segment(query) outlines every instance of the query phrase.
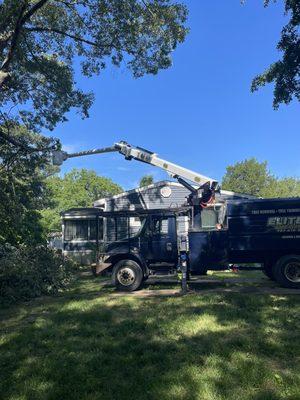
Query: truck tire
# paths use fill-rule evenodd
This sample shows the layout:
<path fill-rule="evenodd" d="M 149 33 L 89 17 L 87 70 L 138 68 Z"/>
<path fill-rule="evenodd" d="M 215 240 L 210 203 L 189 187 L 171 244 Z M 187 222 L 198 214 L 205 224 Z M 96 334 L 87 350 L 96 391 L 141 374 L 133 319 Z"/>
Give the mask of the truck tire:
<path fill-rule="evenodd" d="M 116 263 L 113 269 L 112 278 L 114 284 L 118 290 L 122 291 L 131 292 L 137 290 L 140 286 L 142 282 L 143 278 L 143 273 L 142 269 L 138 263 L 132 260 L 122 260 Z"/>
<path fill-rule="evenodd" d="M 267 263 L 266 262 L 263 266 L 262 270 L 265 275 L 270 279 L 274 281 L 275 281 L 274 273 L 273 272 L 273 268 L 272 264 Z"/>
<path fill-rule="evenodd" d="M 275 279 L 281 286 L 289 288 L 300 288 L 300 255 L 286 255 L 279 259 L 273 267 L 273 272 Z"/>

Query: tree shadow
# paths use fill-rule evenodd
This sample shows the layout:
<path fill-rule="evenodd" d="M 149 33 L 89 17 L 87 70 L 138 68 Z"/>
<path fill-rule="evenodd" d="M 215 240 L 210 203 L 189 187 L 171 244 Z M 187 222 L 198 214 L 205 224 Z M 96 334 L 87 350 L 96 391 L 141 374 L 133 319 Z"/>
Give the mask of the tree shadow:
<path fill-rule="evenodd" d="M 1 399 L 21 398 L 28 399 L 180 399 L 297 399 L 300 395 L 297 391 L 299 384 L 299 322 L 296 311 L 300 304 L 297 297 L 287 297 L 215 294 L 210 296 L 189 295 L 185 297 L 155 298 L 142 299 L 130 297 L 112 298 L 107 290 L 103 288 L 103 295 L 98 297 L 90 296 L 89 292 L 79 297 L 62 297 L 53 299 L 46 304 L 35 302 L 27 313 L 22 305 L 20 315 L 2 328 L 1 357 L 1 376 L 0 387 Z"/>

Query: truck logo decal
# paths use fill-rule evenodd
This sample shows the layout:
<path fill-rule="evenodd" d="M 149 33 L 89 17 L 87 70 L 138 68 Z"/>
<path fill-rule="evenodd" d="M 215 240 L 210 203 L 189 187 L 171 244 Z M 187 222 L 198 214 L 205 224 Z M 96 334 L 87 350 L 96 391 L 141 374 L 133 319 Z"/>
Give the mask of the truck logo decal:
<path fill-rule="evenodd" d="M 268 226 L 273 228 L 277 231 L 282 232 L 293 232 L 300 231 L 300 216 L 291 216 L 287 217 L 269 217 L 267 223 Z"/>

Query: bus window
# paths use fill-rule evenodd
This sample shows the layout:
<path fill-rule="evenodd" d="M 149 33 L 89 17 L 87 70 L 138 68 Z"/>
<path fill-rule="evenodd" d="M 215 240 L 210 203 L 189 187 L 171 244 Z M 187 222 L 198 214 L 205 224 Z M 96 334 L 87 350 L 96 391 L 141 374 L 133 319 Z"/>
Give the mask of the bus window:
<path fill-rule="evenodd" d="M 65 222 L 65 240 L 88 240 L 88 220 L 68 220 L 66 221 Z"/>
<path fill-rule="evenodd" d="M 97 233 L 96 226 L 96 219 L 77 219 L 75 220 L 65 220 L 64 225 L 65 223 L 65 229 L 64 240 L 68 241 L 75 240 L 87 241 L 89 240 L 93 241 L 96 240 Z M 103 239 L 103 219 L 102 221 L 102 230 L 99 229 L 99 235 L 101 231 L 102 238 L 101 236 L 100 239 Z"/>

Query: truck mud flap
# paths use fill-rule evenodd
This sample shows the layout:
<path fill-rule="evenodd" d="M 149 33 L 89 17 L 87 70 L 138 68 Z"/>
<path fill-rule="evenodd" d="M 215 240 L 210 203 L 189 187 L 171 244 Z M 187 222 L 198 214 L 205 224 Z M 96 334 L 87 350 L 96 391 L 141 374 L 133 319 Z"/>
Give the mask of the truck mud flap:
<path fill-rule="evenodd" d="M 92 272 L 94 276 L 99 276 L 101 273 L 112 265 L 111 263 L 102 263 L 98 264 L 92 264 Z"/>

